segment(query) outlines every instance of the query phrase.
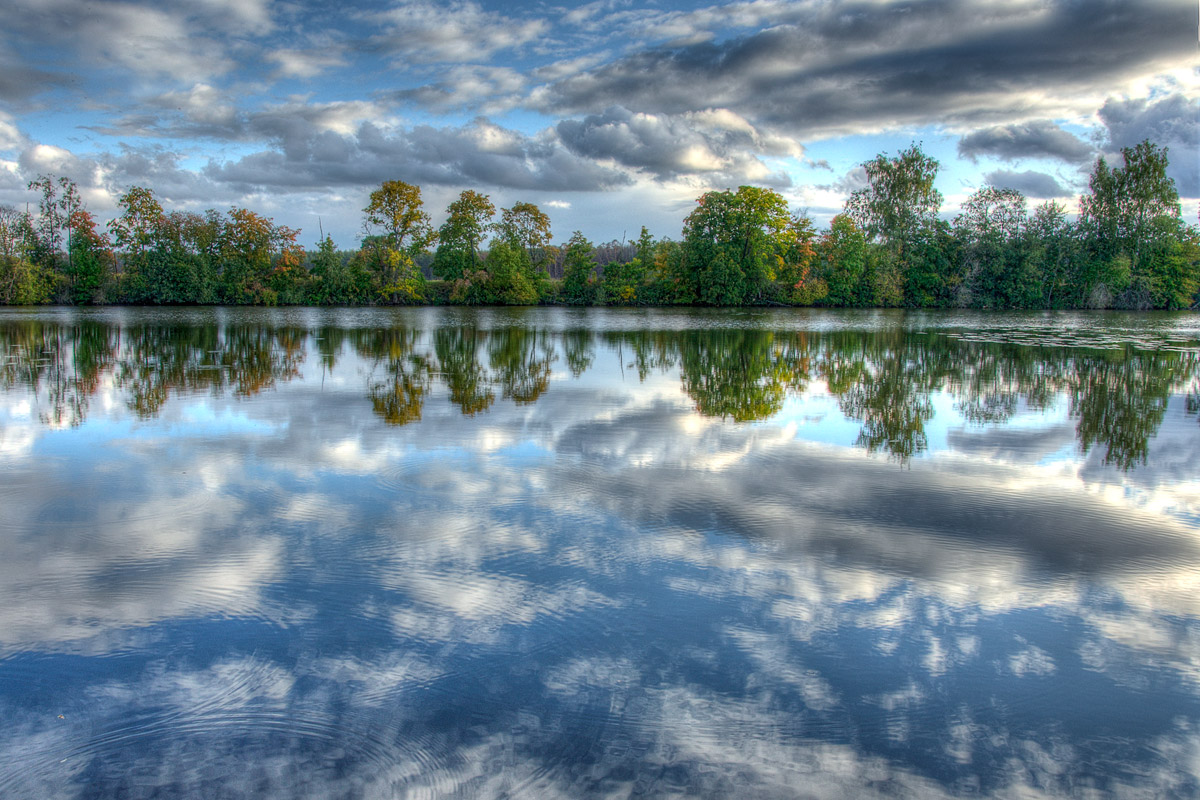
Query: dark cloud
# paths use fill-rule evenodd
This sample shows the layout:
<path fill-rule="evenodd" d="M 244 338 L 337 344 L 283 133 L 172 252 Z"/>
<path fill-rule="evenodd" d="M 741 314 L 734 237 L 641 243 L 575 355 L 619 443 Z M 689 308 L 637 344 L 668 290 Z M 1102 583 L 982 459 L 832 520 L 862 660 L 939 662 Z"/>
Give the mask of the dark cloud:
<path fill-rule="evenodd" d="M 1116 0 L 1103 5 L 1067 2 L 1052 3 L 1032 14 L 1026 7 L 1012 9 L 991 4 L 919 0 L 891 5 L 859 4 L 815 7 L 804 20 L 721 42 L 639 52 L 586 73 L 534 90 L 531 105 L 552 113 L 578 113 L 618 104 L 635 111 L 674 114 L 714 107 L 729 108 L 761 125 L 774 125 L 799 134 L 826 134 L 938 120 L 982 124 L 1040 108 L 1061 112 L 1082 91 L 1100 88 L 1194 54 L 1194 12 L 1178 3 L 1150 3 Z"/>
<path fill-rule="evenodd" d="M 1170 162 L 1168 173 L 1175 181 L 1178 190 L 1183 197 L 1200 197 L 1200 101 L 1189 99 L 1178 93 L 1152 102 L 1145 99 L 1118 100 L 1110 98 L 1098 112 L 1108 131 L 1111 150 L 1115 152 L 1124 147 L 1131 147 L 1147 139 L 1169 149 L 1168 155 Z"/>
<path fill-rule="evenodd" d="M 12 104 L 25 103 L 41 93 L 68 83 L 68 79 L 62 75 L 4 59 L 0 59 L 0 102 Z"/>
<path fill-rule="evenodd" d="M 789 186 L 792 180 L 784 173 L 774 173 L 754 154 L 762 151 L 786 153 L 789 142 L 767 141 L 745 120 L 729 112 L 705 112 L 676 116 L 635 113 L 616 105 L 599 115 L 590 115 L 581 120 L 564 120 L 555 127 L 559 137 L 572 153 L 588 159 L 611 160 L 625 166 L 643 170 L 660 179 L 669 179 L 684 175 L 708 175 L 713 181 L 734 184 L 752 182 L 776 186 Z M 799 146 L 792 145 L 792 152 L 799 153 Z"/>
<path fill-rule="evenodd" d="M 363 123 L 352 136 L 307 128 L 298 120 L 281 121 L 276 133 L 281 148 L 256 153 L 232 162 L 210 164 L 205 173 L 209 179 L 246 188 L 311 189 L 333 186 L 372 185 L 387 177 L 400 177 L 411 182 L 450 185 L 476 185 L 554 191 L 596 191 L 630 183 L 626 174 L 576 156 L 549 137 L 531 137 L 479 119 L 466 126 L 451 128 L 419 127 L 390 133 L 371 123 Z"/>
<path fill-rule="evenodd" d="M 833 191 L 847 195 L 868 186 L 868 180 L 865 168 L 860 165 L 853 168 L 840 178 L 832 183 L 819 185 L 816 188 L 828 191 Z"/>
<path fill-rule="evenodd" d="M 998 188 L 1015 189 L 1028 197 L 1038 199 L 1063 197 L 1073 193 L 1066 189 L 1051 175 L 1041 172 L 1030 170 L 1020 172 L 1003 170 L 998 170 L 986 174 L 985 179 L 987 183 Z"/>
<path fill-rule="evenodd" d="M 964 137 L 958 142 L 958 155 L 974 160 L 980 155 L 991 155 L 1007 161 L 1014 161 L 1026 158 L 1052 158 L 1075 164 L 1090 161 L 1095 149 L 1082 140 L 1048 120 L 1037 120 L 1026 123 L 996 126 L 981 130 Z"/>

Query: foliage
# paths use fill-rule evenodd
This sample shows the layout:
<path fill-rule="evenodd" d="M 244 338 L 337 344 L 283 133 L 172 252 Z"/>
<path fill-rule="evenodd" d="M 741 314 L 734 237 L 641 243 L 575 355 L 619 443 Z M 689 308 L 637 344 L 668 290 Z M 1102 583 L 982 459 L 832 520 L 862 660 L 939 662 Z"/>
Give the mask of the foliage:
<path fill-rule="evenodd" d="M 943 197 L 933 186 L 939 166 L 938 161 L 924 154 L 918 145 L 914 144 L 893 158 L 882 154 L 862 165 L 866 173 L 867 186 L 852 193 L 847 203 L 847 212 L 866 233 L 868 238 L 885 243 L 895 250 L 901 250 L 905 241 L 923 225 L 930 224 L 935 220 Z"/>
<path fill-rule="evenodd" d="M 355 252 L 339 252 L 327 236 L 308 254 L 297 244 L 298 232 L 246 208 L 199 213 L 165 210 L 152 191 L 135 185 L 122 194 L 105 236 L 100 233 L 79 189 L 70 179 L 44 175 L 27 185 L 39 200 L 31 212 L 0 206 L 0 304 L 128 302 L 158 304 L 205 303 L 263 304 L 528 303 L 884 306 L 907 307 L 1187 309 L 1196 306 L 1200 287 L 1200 230 L 1181 219 L 1178 193 L 1167 173 L 1167 150 L 1147 141 L 1123 151 L 1120 167 L 1097 160 L 1076 223 L 1059 204 L 1045 203 L 1028 213 L 1024 196 L 1011 189 L 985 186 L 968 198 L 952 225 L 938 216 L 942 195 L 933 186 L 939 164 L 914 145 L 893 158 L 884 153 L 863 165 L 868 185 L 853 194 L 823 232 L 805 214 L 793 214 L 777 191 L 751 186 L 704 193 L 684 222 L 682 241 L 654 238 L 644 226 L 636 242 L 616 241 L 594 246 L 577 231 L 561 250 L 550 245 L 550 218 L 532 203 L 517 202 L 492 223 L 496 210 L 487 196 L 467 189 L 447 208 L 447 219 L 435 237 L 421 203 L 420 188 L 400 181 L 384 181 L 364 208 L 364 228 L 371 233 Z M 485 258 L 481 249 L 489 231 L 495 238 Z M 427 284 L 424 269 L 445 280 Z M 440 238 L 436 255 L 426 248 Z"/>
<path fill-rule="evenodd" d="M 568 241 L 563 264 L 564 274 L 562 288 L 562 297 L 565 302 L 576 305 L 588 305 L 596 299 L 596 283 L 594 276 L 597 267 L 594 255 L 594 246 L 579 231 L 575 231 Z"/>
<path fill-rule="evenodd" d="M 743 185 L 737 191 L 709 192 L 698 199 L 696 207 L 684 222 L 684 267 L 694 276 L 697 291 L 694 301 L 712 305 L 739 305 L 759 298 L 765 286 L 775 279 L 779 258 L 786 256 L 795 244 L 796 236 L 785 200 L 776 191 Z"/>
<path fill-rule="evenodd" d="M 452 281 L 460 279 L 474 270 L 480 258 L 481 245 L 491 225 L 491 220 L 495 213 L 495 208 L 488 196 L 466 189 L 447 209 L 448 217 L 437 233 L 439 244 L 433 264 L 433 274 L 441 279 Z"/>
<path fill-rule="evenodd" d="M 364 230 L 369 236 L 382 235 L 390 248 L 399 251 L 408 251 L 411 255 L 424 250 L 437 238 L 432 229 L 429 215 L 423 209 L 420 187 L 397 180 L 383 182 L 379 188 L 371 193 L 369 204 L 364 209 Z"/>

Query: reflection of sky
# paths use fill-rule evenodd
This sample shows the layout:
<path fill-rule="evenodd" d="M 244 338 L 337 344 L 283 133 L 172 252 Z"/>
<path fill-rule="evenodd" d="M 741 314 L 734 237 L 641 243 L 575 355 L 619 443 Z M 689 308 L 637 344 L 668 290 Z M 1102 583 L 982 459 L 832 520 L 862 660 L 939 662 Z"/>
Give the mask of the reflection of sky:
<path fill-rule="evenodd" d="M 0 706 L 8 723 L 0 738 L 0 796 L 186 795 L 567 797 L 687 794 L 716 797 L 1020 796 L 1195 795 L 1200 742 L 1200 543 L 1196 539 L 1196 422 L 1173 400 L 1144 467 L 1123 474 L 1078 451 L 1064 403 L 1018 412 L 1014 424 L 967 425 L 948 394 L 935 394 L 928 452 L 903 466 L 855 447 L 858 432 L 818 380 L 768 422 L 743 424 L 700 417 L 672 370 L 640 382 L 598 341 L 595 362 L 579 381 L 568 379 L 560 342 L 551 389 L 533 405 L 501 400 L 481 415 L 464 418 L 439 387 L 427 396 L 420 423 L 385 426 L 364 397 L 369 367 L 346 346 L 323 386 L 311 345 L 300 377 L 247 399 L 201 394 L 170 398 L 155 419 L 135 420 L 121 401 L 93 405 L 80 428 L 47 429 L 20 390 L 4 395 L 3 440 L 32 442 L 0 453 L 7 478 L 0 499 Z"/>

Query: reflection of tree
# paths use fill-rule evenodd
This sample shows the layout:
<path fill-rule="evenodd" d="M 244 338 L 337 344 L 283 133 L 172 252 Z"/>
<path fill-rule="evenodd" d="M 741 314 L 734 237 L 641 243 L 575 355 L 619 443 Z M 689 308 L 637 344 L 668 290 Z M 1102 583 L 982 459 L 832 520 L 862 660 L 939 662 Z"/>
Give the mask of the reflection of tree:
<path fill-rule="evenodd" d="M 837 398 L 843 414 L 864 423 L 856 442 L 871 452 L 885 451 L 903 461 L 928 448 L 924 425 L 934 414 L 930 394 L 942 381 L 948 369 L 946 350 L 925 342 L 909 345 L 903 332 L 880 334 L 836 334 L 830 337 L 827 355 L 821 367 L 829 388 Z"/>
<path fill-rule="evenodd" d="M 768 330 L 687 331 L 679 333 L 681 376 L 684 390 L 694 401 L 698 410 L 706 416 L 729 417 L 738 421 L 762 420 L 778 412 L 788 390 L 801 391 L 809 380 L 810 359 L 802 337 L 780 335 Z"/>
<path fill-rule="evenodd" d="M 216 326 L 140 325 L 122 330 L 123 346 L 116 372 L 116 383 L 128 392 L 127 405 L 141 417 L 155 417 L 172 393 L 207 391 L 217 397 L 228 392 L 247 398 L 274 387 L 279 380 L 289 380 L 299 374 L 299 365 L 304 361 L 304 330 L 293 328 L 272 329 L 257 325 L 230 325 L 222 329 Z"/>
<path fill-rule="evenodd" d="M 487 336 L 473 328 L 438 328 L 434 334 L 434 345 L 442 379 L 446 382 L 451 401 L 458 405 L 464 415 L 472 416 L 490 408 L 496 396 L 489 386 L 487 372 L 478 360 L 479 345 Z"/>
<path fill-rule="evenodd" d="M 579 378 L 594 362 L 595 356 L 593 343 L 594 339 L 593 333 L 587 329 L 572 329 L 563 334 L 564 357 L 573 378 Z"/>
<path fill-rule="evenodd" d="M 1086 450 L 1099 443 L 1106 447 L 1105 462 L 1127 470 L 1137 464 L 1146 464 L 1149 440 L 1156 433 L 1163 419 L 1172 389 L 1181 385 L 1196 370 L 1195 355 L 1175 352 L 1149 352 L 1126 350 L 1079 357 L 1070 385 L 1071 412 L 1078 417 L 1077 430 L 1080 445 Z"/>
<path fill-rule="evenodd" d="M 519 404 L 533 403 L 548 389 L 552 364 L 556 359 L 553 344 L 545 333 L 531 329 L 510 327 L 492 333 L 489 345 L 489 359 L 505 398 L 510 398 Z"/>
<path fill-rule="evenodd" d="M 0 353 L 4 354 L 0 367 L 0 384 L 6 389 L 20 385 L 28 386 L 37 396 L 45 388 L 47 404 L 41 415 L 42 421 L 55 426 L 78 425 L 85 419 L 91 398 L 98 389 L 104 374 L 112 368 L 118 345 L 116 330 L 100 323 L 85 321 L 69 327 L 35 321 L 7 323 L 0 330 Z"/>
<path fill-rule="evenodd" d="M 392 328 L 356 331 L 353 342 L 358 355 L 375 360 L 368 386 L 368 394 L 375 412 L 390 425 L 403 425 L 420 420 L 425 397 L 428 393 L 433 372 L 428 355 L 415 353 L 414 348 L 418 335 L 414 330 Z M 384 376 L 378 376 L 381 366 Z"/>
<path fill-rule="evenodd" d="M 324 326 L 314 331 L 314 341 L 321 364 L 326 371 L 332 373 L 347 336 L 347 329 L 333 326 Z"/>
<path fill-rule="evenodd" d="M 813 374 L 820 374 L 845 415 L 861 423 L 858 445 L 906 460 L 928 447 L 925 425 L 933 415 L 935 392 L 950 396 L 967 422 L 984 425 L 1005 423 L 1022 407 L 1045 408 L 1066 396 L 1082 448 L 1104 445 L 1105 462 L 1126 470 L 1147 461 L 1149 440 L 1159 429 L 1172 393 L 1184 393 L 1187 413 L 1200 413 L 1197 354 L 1184 352 L 1106 351 L 969 341 L 945 335 L 916 335 L 905 331 L 794 333 L 747 329 L 635 330 L 597 334 L 580 328 L 560 334 L 567 367 L 576 378 L 592 367 L 598 338 L 620 359 L 621 370 L 635 369 L 640 379 L 678 369 L 682 386 L 701 414 L 749 422 L 778 414 L 789 394 L 803 391 Z M 37 397 L 39 418 L 50 425 L 81 424 L 107 374 L 137 415 L 153 418 L 174 393 L 251 396 L 297 376 L 310 341 L 326 369 L 332 369 L 347 342 L 371 365 L 366 393 L 377 413 L 391 425 L 418 421 L 435 380 L 444 382 L 451 401 L 467 416 L 492 408 L 499 394 L 520 404 L 534 403 L 547 391 L 557 357 L 555 336 L 517 325 L 491 332 L 461 326 L 434 329 L 431 348 L 421 346 L 420 332 L 410 329 L 347 329 L 329 325 L 314 330 L 254 324 L 209 325 L 137 324 L 125 327 L 90 321 L 62 324 L 36 319 L 0 322 L 0 388 L 26 387 Z"/>
<path fill-rule="evenodd" d="M 608 342 L 616 351 L 623 369 L 632 367 L 636 369 L 640 381 L 645 381 L 647 377 L 656 372 L 665 374 L 676 366 L 679 346 L 679 333 L 675 331 L 643 331 L 608 333 L 605 337 Z M 632 356 L 632 362 L 625 361 Z"/>
<path fill-rule="evenodd" d="M 964 343 L 956 346 L 963 353 L 954 359 L 949 376 L 949 389 L 956 399 L 956 406 L 967 421 L 976 424 L 993 424 L 1007 421 L 1015 414 L 1020 400 L 1031 408 L 1042 409 L 1050 405 L 1065 375 L 1065 365 L 1069 363 L 1069 356 L 1058 351 L 1007 344 L 981 343 Z M 945 340 L 933 339 L 930 346 L 945 346 Z"/>

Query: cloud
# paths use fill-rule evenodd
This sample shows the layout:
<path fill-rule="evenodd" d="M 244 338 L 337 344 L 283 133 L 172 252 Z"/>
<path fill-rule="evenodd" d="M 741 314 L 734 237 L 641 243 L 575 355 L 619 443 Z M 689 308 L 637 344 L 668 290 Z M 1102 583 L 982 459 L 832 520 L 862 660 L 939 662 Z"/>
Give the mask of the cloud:
<path fill-rule="evenodd" d="M 540 87 L 531 94 L 530 106 L 550 113 L 581 113 L 618 104 L 634 112 L 677 114 L 715 106 L 728 108 L 761 126 L 785 127 L 793 136 L 830 135 L 939 121 L 952 124 L 983 124 L 1042 114 L 1091 113 L 1112 87 L 1195 58 L 1193 12 L 1177 3 L 1111 2 L 1101 14 L 1090 4 L 1058 2 L 1039 7 L 973 2 L 951 4 L 940 0 L 918 0 L 907 4 L 807 5 L 793 22 L 724 41 L 640 51 L 582 74 Z"/>
<path fill-rule="evenodd" d="M 987 183 L 998 188 L 1015 189 L 1028 197 L 1040 199 L 1047 198 L 1059 198 L 1073 194 L 1060 185 L 1054 177 L 1046 173 L 1030 170 L 1020 172 L 1003 170 L 997 170 L 984 175 Z"/>
<path fill-rule="evenodd" d="M 0 54 L 0 102 L 12 104 L 25 103 L 41 93 L 68 83 L 69 77 L 59 73 L 48 71 L 32 66 L 28 63 Z"/>
<path fill-rule="evenodd" d="M 398 65 L 411 63 L 425 64 L 449 62 L 483 63 L 500 51 L 517 49 L 542 37 L 549 29 L 549 23 L 543 19 L 520 19 L 489 11 L 472 2 L 453 2 L 447 5 L 416 1 L 400 0 L 392 8 L 369 15 L 369 19 L 386 27 L 384 32 L 373 38 L 373 44 L 396 60 Z"/>
<path fill-rule="evenodd" d="M 266 60 L 278 63 L 278 76 L 305 79 L 314 77 L 332 68 L 346 65 L 346 60 L 341 53 L 324 48 L 321 49 L 307 50 L 281 49 L 266 54 Z"/>
<path fill-rule="evenodd" d="M 47 53 L 53 54 L 62 66 L 77 72 L 99 68 L 116 68 L 146 78 L 165 77 L 182 80 L 197 80 L 231 71 L 237 64 L 231 54 L 232 37 L 238 38 L 267 32 L 271 26 L 264 2 L 175 5 L 171 3 L 143 4 L 131 2 L 92 3 L 81 0 L 17 0 L 18 5 L 5 17 L 9 35 L 15 38 L 17 52 L 39 51 L 38 61 L 48 60 Z"/>
<path fill-rule="evenodd" d="M 399 101 L 411 100 L 429 108 L 443 110 L 458 108 L 476 108 L 489 113 L 513 107 L 519 102 L 527 85 L 527 80 L 523 75 L 508 67 L 494 67 L 474 65 L 460 65 L 442 71 L 443 79 L 414 89 L 401 90 L 380 95 L 384 98 Z"/>
<path fill-rule="evenodd" d="M 531 136 L 496 125 L 482 118 L 460 127 L 417 126 L 406 130 L 389 131 L 364 121 L 353 134 L 346 135 L 332 130 L 321 130 L 296 118 L 287 118 L 278 131 L 283 150 L 266 150 L 229 162 L 210 164 L 204 173 L 209 179 L 246 188 L 313 189 L 330 186 L 373 185 L 390 175 L 412 182 L 448 185 L 476 185 L 552 191 L 596 191 L 626 184 L 631 180 L 622 172 L 574 155 L 549 135 Z"/>
<path fill-rule="evenodd" d="M 848 195 L 869 185 L 866 169 L 861 164 L 851 169 L 839 179 L 831 184 L 818 185 L 818 189 L 836 192 L 843 195 Z"/>
<path fill-rule="evenodd" d="M 981 155 L 991 155 L 1007 161 L 1014 161 L 1026 158 L 1048 158 L 1057 159 L 1073 164 L 1083 163 L 1091 159 L 1094 153 L 1094 148 L 1082 140 L 1048 120 L 1037 120 L 1029 122 L 990 127 L 965 136 L 958 142 L 958 154 L 974 161 Z"/>
<path fill-rule="evenodd" d="M 632 112 L 619 106 L 612 106 L 601 115 L 590 115 L 581 120 L 564 120 L 556 126 L 556 133 L 571 152 L 587 158 L 614 162 L 646 172 L 660 179 L 670 179 L 685 175 L 703 175 L 714 181 L 732 184 L 752 183 L 787 187 L 792 182 L 785 172 L 773 172 L 755 154 L 766 151 L 778 155 L 800 155 L 802 151 L 798 144 L 762 134 L 743 118 L 725 109 L 711 109 L 674 116 Z"/>
<path fill-rule="evenodd" d="M 1170 149 L 1168 175 L 1174 179 L 1181 195 L 1185 197 L 1200 197 L 1200 99 L 1190 99 L 1180 94 L 1173 94 L 1157 100 L 1141 99 L 1118 100 L 1110 98 L 1100 110 L 1099 115 L 1109 134 L 1109 149 L 1114 152 L 1125 147 L 1132 147 L 1146 139 Z"/>

